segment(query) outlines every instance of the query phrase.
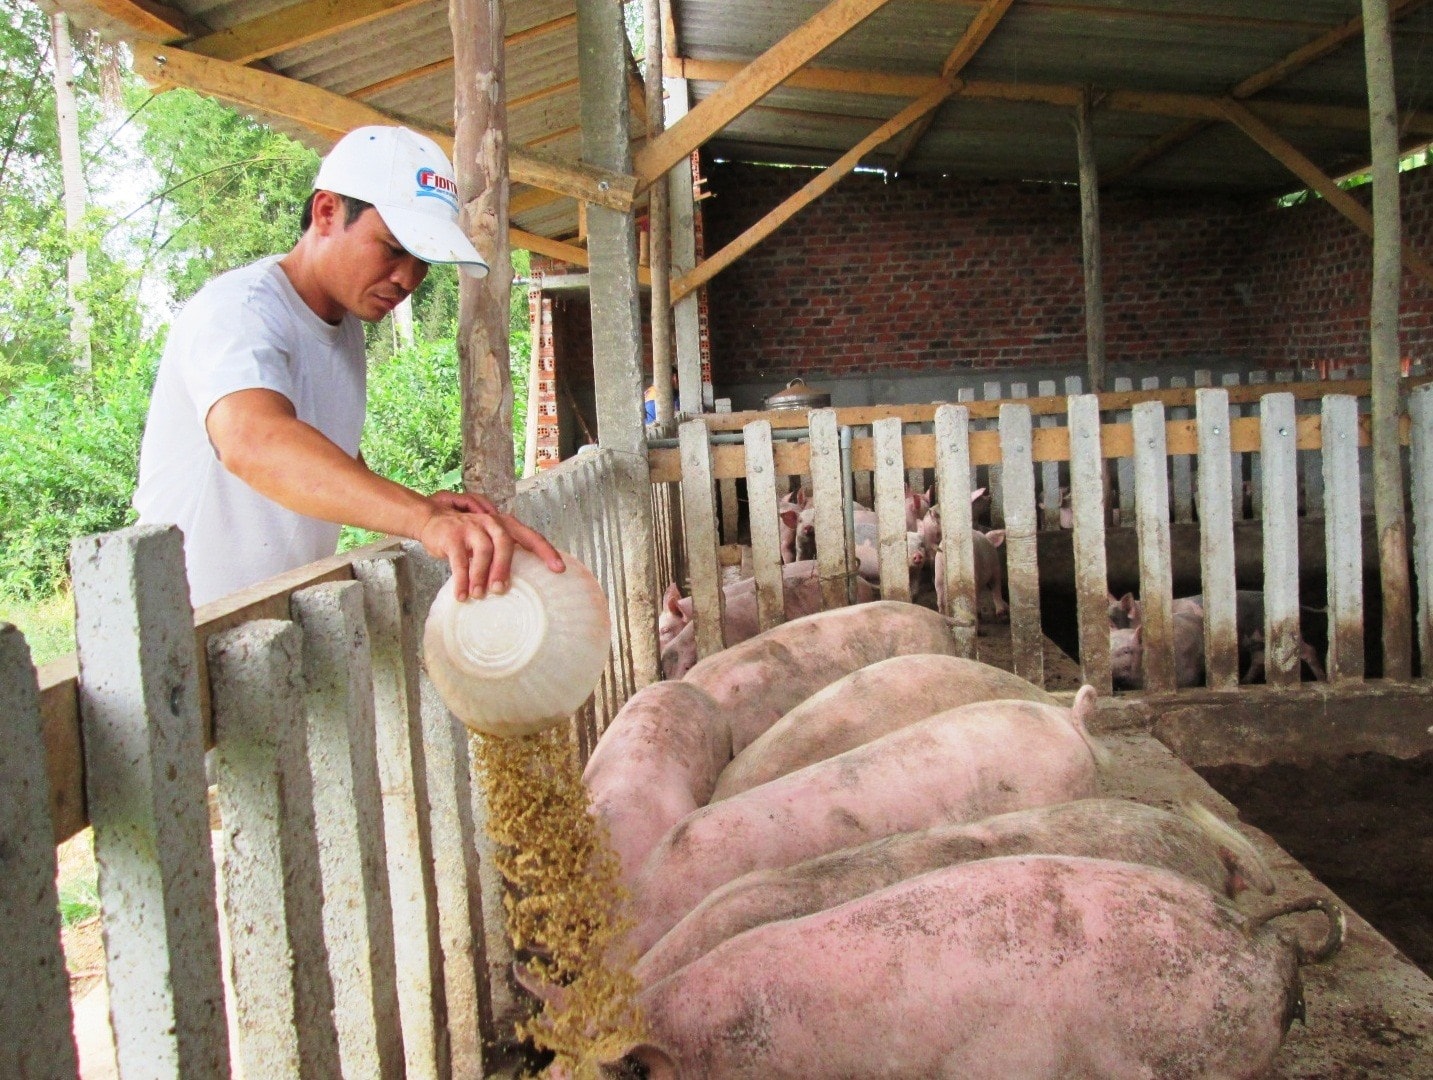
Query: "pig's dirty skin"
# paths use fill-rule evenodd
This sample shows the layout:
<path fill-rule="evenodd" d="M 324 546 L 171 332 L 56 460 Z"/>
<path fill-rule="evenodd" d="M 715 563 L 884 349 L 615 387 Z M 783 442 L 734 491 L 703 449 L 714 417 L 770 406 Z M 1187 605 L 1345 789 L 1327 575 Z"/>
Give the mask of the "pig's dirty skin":
<path fill-rule="evenodd" d="M 1268 868 L 1248 840 L 1204 808 L 1178 814 L 1126 800 L 1086 799 L 999 815 L 977 823 L 938 826 L 919 832 L 898 834 L 782 869 L 756 871 L 726 884 L 707 897 L 644 955 L 633 971 L 641 986 L 650 986 L 734 936 L 758 925 L 812 914 L 945 866 L 1008 855 L 1059 854 L 1138 863 L 1174 871 L 1232 899 L 1249 886 L 1271 895 L 1275 887 Z"/>
<path fill-rule="evenodd" d="M 629 884 L 657 842 L 673 825 L 708 802 L 720 771 L 730 758 L 730 733 L 714 701 L 702 690 L 684 682 L 660 682 L 647 686 L 633 695 L 608 725 L 587 763 L 583 776 L 593 816 L 606 827 L 612 847 L 620 861 L 621 879 Z"/>
<path fill-rule="evenodd" d="M 690 597 L 673 599 L 673 589 L 669 588 L 667 602 L 659 619 L 659 639 L 663 676 L 667 679 L 681 679 L 697 662 L 696 628 L 691 619 L 692 603 Z M 791 620 L 820 611 L 824 603 L 817 563 L 808 559 L 783 566 L 783 607 L 785 618 Z M 746 578 L 724 587 L 724 640 L 733 645 L 754 638 L 759 633 L 759 616 L 754 578 Z M 879 590 L 858 578 L 855 583 L 855 603 L 866 603 L 879 599 Z M 666 641 L 662 640 L 666 623 Z"/>
<path fill-rule="evenodd" d="M 983 702 L 940 713 L 825 761 L 817 763 L 693 813 L 664 835 L 643 866 L 633 890 L 634 927 L 628 939 L 636 956 L 645 951 L 716 888 L 752 870 L 782 867 L 885 836 L 952 822 L 967 822 L 1019 809 L 1089 797 L 1096 794 L 1098 749 L 1085 727 L 1096 706 L 1094 690 L 1083 687 L 1072 710 L 1026 701 Z"/>
<path fill-rule="evenodd" d="M 822 688 L 862 667 L 898 655 L 921 653 L 953 655 L 956 648 L 949 621 L 935 612 L 913 604 L 891 601 L 881 601 L 812 614 L 786 623 L 701 660 L 683 678 L 715 698 L 729 726 L 733 754 L 739 753 L 789 710 Z"/>
<path fill-rule="evenodd" d="M 1200 686 L 1204 680 L 1203 616 L 1180 612 L 1174 615 L 1172 622 L 1176 687 Z M 1112 680 L 1115 689 L 1143 689 L 1145 685 L 1143 627 L 1111 630 L 1110 657 Z"/>
<path fill-rule="evenodd" d="M 1269 1068 L 1293 1019 L 1304 1015 L 1299 963 L 1331 955 L 1338 947 L 1341 914 L 1325 901 L 1304 901 L 1293 908 L 1321 907 L 1333 927 L 1323 948 L 1310 956 L 1266 921 L 1251 919 L 1201 885 L 1169 871 L 1120 862 L 1061 856 L 1013 856 L 947 867 L 805 918 L 769 923 L 740 935 L 645 990 L 638 999 L 651 1036 L 627 1056 L 648 1069 L 649 1080 L 827 1080 L 871 1076 L 891 1080 L 1253 1080 Z"/>
<path fill-rule="evenodd" d="M 828 686 L 793 708 L 743 751 L 721 772 L 712 799 L 717 801 L 868 742 L 928 716 L 970 703 L 1002 699 L 1022 699 L 1054 705 L 1058 700 L 1036 686 L 1012 674 L 974 660 L 942 655 L 905 655 L 869 665 Z"/>

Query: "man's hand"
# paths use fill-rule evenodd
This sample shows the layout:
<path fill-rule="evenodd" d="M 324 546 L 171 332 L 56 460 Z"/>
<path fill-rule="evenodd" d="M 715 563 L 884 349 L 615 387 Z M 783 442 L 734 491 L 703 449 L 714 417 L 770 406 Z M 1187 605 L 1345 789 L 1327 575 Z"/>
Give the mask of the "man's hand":
<path fill-rule="evenodd" d="M 481 599 L 489 592 L 500 595 L 507 590 L 514 548 L 519 546 L 539 556 L 553 573 L 566 569 L 560 555 L 544 537 L 510 515 L 502 513 L 484 496 L 438 491 L 428 498 L 432 512 L 415 537 L 432 556 L 446 558 L 451 565 L 455 598 L 461 602 L 471 597 Z"/>

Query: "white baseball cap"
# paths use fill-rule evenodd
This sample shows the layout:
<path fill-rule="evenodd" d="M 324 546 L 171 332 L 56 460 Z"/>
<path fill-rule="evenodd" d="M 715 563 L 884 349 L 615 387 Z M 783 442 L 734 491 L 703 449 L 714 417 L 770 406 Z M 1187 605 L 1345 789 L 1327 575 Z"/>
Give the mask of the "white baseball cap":
<path fill-rule="evenodd" d="M 458 189 L 453 168 L 443 150 L 432 140 L 407 128 L 395 126 L 362 126 L 341 137 L 323 160 L 313 185 L 316 190 L 326 190 L 372 204 L 393 235 L 409 253 L 428 263 L 452 263 L 470 276 L 481 279 L 490 268 L 459 225 Z"/>

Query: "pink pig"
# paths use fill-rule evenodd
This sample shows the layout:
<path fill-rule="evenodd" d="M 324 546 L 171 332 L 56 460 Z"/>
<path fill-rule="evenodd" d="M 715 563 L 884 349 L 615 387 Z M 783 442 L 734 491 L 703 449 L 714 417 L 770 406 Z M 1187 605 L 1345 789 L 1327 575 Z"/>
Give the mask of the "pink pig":
<path fill-rule="evenodd" d="M 648 1080 L 824 1080 L 876 1076 L 898 1080 L 1005 1080 L 1254 1078 L 1267 1072 L 1292 1021 L 1304 1015 L 1299 965 L 1331 956 L 1342 942 L 1343 912 L 1318 896 L 1252 918 L 1200 884 L 1168 870 L 1099 859 L 1033 854 L 984 860 L 933 871 L 814 915 L 761 925 L 730 940 L 642 992 L 638 1002 L 651 1031 L 648 1042 L 631 1048 L 621 1067 L 644 1066 Z M 1323 944 L 1309 953 L 1269 925 L 1274 917 L 1314 909 L 1323 910 L 1331 925 Z"/>

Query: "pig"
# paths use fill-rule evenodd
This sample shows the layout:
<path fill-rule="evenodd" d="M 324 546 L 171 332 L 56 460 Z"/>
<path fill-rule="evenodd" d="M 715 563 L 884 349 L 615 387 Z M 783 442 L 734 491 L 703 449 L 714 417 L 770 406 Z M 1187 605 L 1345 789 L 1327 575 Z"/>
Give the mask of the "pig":
<path fill-rule="evenodd" d="M 1204 657 L 1203 616 L 1181 612 L 1174 615 L 1172 625 L 1176 687 L 1200 686 L 1204 679 Z M 1111 629 L 1110 660 L 1113 685 L 1117 689 L 1143 689 L 1145 685 L 1143 626 L 1137 626 L 1130 629 Z"/>
<path fill-rule="evenodd" d="M 682 598 L 672 585 L 668 591 L 663 611 L 659 618 L 659 639 L 663 676 L 667 679 L 681 679 L 697 662 L 696 629 L 692 622 L 692 603 L 690 598 Z M 824 600 L 816 562 L 803 560 L 783 566 L 783 608 L 786 619 L 795 619 L 822 610 Z M 730 646 L 750 639 L 759 633 L 759 616 L 754 578 L 746 578 L 724 587 L 725 602 L 723 623 L 724 639 Z M 879 590 L 858 578 L 855 587 L 855 603 L 867 603 L 880 598 Z"/>
<path fill-rule="evenodd" d="M 977 612 L 980 622 L 1009 622 L 1009 608 L 1003 597 L 1003 563 L 997 548 L 1003 545 L 1006 535 L 1005 530 L 993 530 L 986 533 L 972 530 L 972 539 L 977 597 Z M 934 559 L 934 571 L 938 610 L 948 611 L 948 592 L 946 582 L 944 550 L 938 547 Z"/>
<path fill-rule="evenodd" d="M 654 846 L 670 827 L 709 801 L 719 773 L 731 758 L 730 732 L 712 698 L 697 686 L 677 681 L 662 681 L 643 688 L 630 698 L 605 729 L 582 773 L 592 815 L 606 827 L 612 849 L 619 858 L 621 880 L 628 885 Z"/>
<path fill-rule="evenodd" d="M 906 655 L 885 660 L 853 672 L 798 704 L 731 761 L 721 773 L 711 799 L 717 801 L 868 742 L 908 724 L 961 705 L 997 699 L 1022 699 L 1055 705 L 1058 699 L 1015 675 L 974 660 L 941 655 Z"/>
<path fill-rule="evenodd" d="M 882 1077 L 894 1080 L 1008 1080 L 1252 1078 L 1266 1073 L 1292 1021 L 1304 1015 L 1299 965 L 1331 957 L 1342 943 L 1344 919 L 1336 904 L 1314 896 L 1250 918 L 1203 886 L 1171 871 L 1123 862 L 1070 856 L 1026 855 L 983 860 L 935 870 L 814 915 L 761 925 L 728 941 L 641 992 L 637 1001 L 649 1033 L 607 1076 L 642 1074 L 652 1080 L 754 1080 Z M 1317 908 L 1330 926 L 1320 947 L 1308 951 L 1270 925 L 1275 917 Z"/>
<path fill-rule="evenodd" d="M 908 532 L 915 532 L 919 522 L 930 508 L 932 503 L 931 492 L 927 490 L 923 492 L 913 491 L 907 486 L 905 497 L 906 527 Z"/>
<path fill-rule="evenodd" d="M 855 537 L 854 550 L 859 578 L 876 587 L 880 586 L 879 556 L 875 521 L 860 521 L 854 525 Z M 928 562 L 926 549 L 919 534 L 909 530 L 906 534 L 906 564 L 908 572 L 908 586 L 913 599 L 921 592 Z"/>
<path fill-rule="evenodd" d="M 701 902 L 641 958 L 633 972 L 641 986 L 649 986 L 743 931 L 770 922 L 810 915 L 938 868 L 981 859 L 1024 854 L 1073 855 L 1145 864 L 1172 870 L 1232 899 L 1250 886 L 1271 895 L 1276 887 L 1267 865 L 1249 840 L 1201 805 L 1192 805 L 1181 814 L 1121 799 L 1083 799 L 1051 806 L 1017 811 L 970 824 L 942 825 L 918 832 L 898 834 L 782 869 L 754 871 L 721 887 Z"/>
<path fill-rule="evenodd" d="M 919 653 L 954 655 L 955 645 L 950 620 L 917 605 L 884 600 L 817 613 L 795 619 L 699 661 L 682 679 L 709 692 L 721 707 L 732 734 L 732 754 L 739 753 L 790 709 L 820 689 L 862 667 L 900 654 Z"/>
<path fill-rule="evenodd" d="M 1072 710 L 1020 700 L 975 703 L 941 713 L 697 811 L 674 826 L 655 846 L 633 887 L 633 926 L 628 941 L 639 956 L 716 888 L 752 870 L 789 866 L 822 854 L 885 836 L 955 821 L 970 821 L 1013 810 L 1095 795 L 1097 767 L 1105 752 L 1088 734 L 1087 721 L 1096 706 L 1093 688 L 1083 687 Z"/>
<path fill-rule="evenodd" d="M 808 499 L 803 505 L 796 519 L 794 540 L 797 559 L 816 559 L 815 514 L 815 504 Z M 876 518 L 875 511 L 857 502 L 852 506 L 852 519 L 854 524 L 868 523 L 874 525 Z"/>
<path fill-rule="evenodd" d="M 793 495 L 789 493 L 781 498 L 778 505 L 778 529 L 782 563 L 791 563 L 797 561 L 796 550 L 796 533 L 801 511 L 805 507 L 806 498 L 804 488 Z"/>
<path fill-rule="evenodd" d="M 1127 593 L 1117 600 L 1111 593 L 1108 597 L 1109 609 L 1109 620 L 1111 628 L 1138 628 L 1142 623 L 1143 608 L 1141 602 L 1131 593 Z M 1198 595 L 1188 597 L 1176 598 L 1171 603 L 1171 614 L 1189 614 L 1203 617 L 1202 597 Z"/>

